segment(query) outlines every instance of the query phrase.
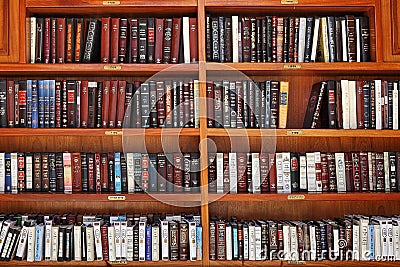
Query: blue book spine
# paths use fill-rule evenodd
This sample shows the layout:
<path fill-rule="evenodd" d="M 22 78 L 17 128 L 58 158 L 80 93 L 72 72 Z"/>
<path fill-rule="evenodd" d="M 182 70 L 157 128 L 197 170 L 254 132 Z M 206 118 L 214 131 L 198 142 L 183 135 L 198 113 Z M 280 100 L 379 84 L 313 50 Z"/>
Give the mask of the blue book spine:
<path fill-rule="evenodd" d="M 200 226 L 196 226 L 196 245 L 197 255 L 197 259 L 200 260 L 202 259 L 202 227 Z"/>
<path fill-rule="evenodd" d="M 151 261 L 152 259 L 152 228 L 150 224 L 149 224 L 147 225 L 146 226 L 145 244 L 145 260 L 147 261 Z"/>
<path fill-rule="evenodd" d="M 27 128 L 32 128 L 32 80 L 27 80 L 26 87 L 26 98 L 27 96 L 26 102 L 27 108 L 26 106 L 27 111 L 27 115 L 26 120 L 27 118 Z"/>
<path fill-rule="evenodd" d="M 43 241 L 44 229 L 44 225 L 42 224 L 38 224 L 40 225 L 36 225 L 36 231 L 35 250 L 35 261 L 42 261 L 43 259 Z"/>
<path fill-rule="evenodd" d="M 151 192 L 157 192 L 158 190 L 157 170 L 157 156 L 154 154 L 149 154 L 149 158 L 150 162 L 149 167 L 149 187 L 148 191 Z"/>
<path fill-rule="evenodd" d="M 44 80 L 44 111 L 45 109 L 44 118 L 44 126 L 45 128 L 49 128 L 50 122 L 50 99 L 49 101 L 50 95 L 50 81 L 48 80 Z"/>
<path fill-rule="evenodd" d="M 119 152 L 115 152 L 114 155 L 114 161 L 115 175 L 114 179 L 115 183 L 115 193 L 121 193 L 122 191 L 121 174 L 121 161 L 120 154 Z"/>
<path fill-rule="evenodd" d="M 38 112 L 39 124 L 39 128 L 44 128 L 45 126 L 45 93 L 44 84 L 44 80 L 38 80 Z"/>
<path fill-rule="evenodd" d="M 11 169 L 11 154 L 9 153 L 5 153 L 5 193 L 11 193 L 12 191 L 12 186 Z"/>
<path fill-rule="evenodd" d="M 49 80 L 49 119 L 49 127 L 51 128 L 55 128 L 56 113 L 55 110 L 56 110 L 55 105 L 55 80 Z"/>
<path fill-rule="evenodd" d="M 368 232 L 369 230 L 368 236 L 369 238 L 368 243 L 368 247 L 370 254 L 370 260 L 375 260 L 375 256 L 374 251 L 375 250 L 374 243 L 374 225 L 372 224 L 371 223 L 368 227 Z"/>
<path fill-rule="evenodd" d="M 271 98 L 270 89 L 270 81 L 266 81 L 265 84 L 265 119 L 265 128 L 270 128 L 270 102 Z"/>
<path fill-rule="evenodd" d="M 238 238 L 238 231 L 237 227 L 233 228 L 232 226 L 232 234 L 233 250 L 233 257 L 234 259 L 238 259 L 239 255 L 239 251 Z"/>
<path fill-rule="evenodd" d="M 39 122 L 38 115 L 39 117 L 38 110 L 39 103 L 38 100 L 38 89 L 37 84 L 38 86 L 37 80 L 32 80 L 32 105 L 31 103 L 32 109 L 32 128 L 38 128 Z"/>

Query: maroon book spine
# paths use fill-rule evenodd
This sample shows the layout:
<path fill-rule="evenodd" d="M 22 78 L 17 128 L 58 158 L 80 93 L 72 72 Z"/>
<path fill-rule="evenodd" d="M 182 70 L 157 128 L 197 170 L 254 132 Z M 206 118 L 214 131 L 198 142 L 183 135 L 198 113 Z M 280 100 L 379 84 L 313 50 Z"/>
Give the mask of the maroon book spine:
<path fill-rule="evenodd" d="M 73 62 L 75 57 L 74 56 L 75 48 L 74 50 L 75 35 L 74 37 L 75 32 L 74 19 L 72 18 L 68 18 L 67 21 L 67 41 L 66 46 L 67 44 L 66 55 L 66 62 L 71 63 Z"/>
<path fill-rule="evenodd" d="M 100 166 L 101 178 L 101 191 L 103 192 L 107 192 L 108 190 L 108 154 L 106 153 L 101 153 L 100 156 L 101 168 Z"/>
<path fill-rule="evenodd" d="M 101 175 L 101 160 L 100 153 L 95 153 L 94 157 L 95 175 L 95 189 L 96 193 L 101 193 L 102 186 Z"/>
<path fill-rule="evenodd" d="M 44 37 L 43 41 L 44 51 L 43 57 L 44 63 L 50 63 L 50 47 L 51 31 L 50 18 L 45 18 L 44 21 Z"/>
<path fill-rule="evenodd" d="M 198 37 L 197 22 L 197 18 L 189 18 L 189 27 L 190 33 L 189 31 L 190 49 L 190 62 L 193 63 L 197 62 L 198 60 Z"/>
<path fill-rule="evenodd" d="M 58 31 L 57 24 L 57 18 L 51 18 L 51 32 L 50 45 L 50 49 L 51 63 L 53 63 L 53 64 L 57 62 L 57 40 L 57 29 Z"/>
<path fill-rule="evenodd" d="M 357 128 L 359 129 L 363 129 L 364 127 L 364 102 L 363 85 L 363 81 L 356 81 L 356 104 Z"/>
<path fill-rule="evenodd" d="M 118 62 L 123 63 L 127 63 L 127 48 L 128 28 L 128 20 L 124 18 L 121 18 L 120 21 L 120 31 L 119 35 Z"/>
<path fill-rule="evenodd" d="M 153 63 L 155 62 L 154 57 L 155 59 L 155 19 L 153 18 L 148 18 L 147 25 L 147 63 Z"/>
<path fill-rule="evenodd" d="M 87 128 L 88 126 L 88 102 L 88 81 L 86 80 L 82 80 L 81 86 L 80 101 L 81 108 L 80 112 L 81 126 L 83 128 Z"/>
<path fill-rule="evenodd" d="M 275 159 L 275 155 L 274 153 L 270 153 L 269 156 L 269 163 L 270 169 L 269 173 L 270 187 L 270 192 L 277 192 L 277 183 L 276 168 Z"/>
<path fill-rule="evenodd" d="M 69 128 L 73 128 L 76 127 L 76 122 L 75 118 L 76 112 L 76 90 L 77 86 L 76 81 L 67 81 L 67 102 L 68 100 L 67 109 L 67 113 L 68 121 L 67 125 Z"/>
<path fill-rule="evenodd" d="M 336 170 L 335 155 L 334 153 L 328 152 L 327 155 L 327 159 L 329 174 L 328 172 L 329 186 L 329 191 L 332 192 L 336 192 L 337 190 Z"/>
<path fill-rule="evenodd" d="M 171 18 L 166 18 L 164 22 L 164 31 L 163 50 L 163 63 L 171 63 L 171 57 L 172 33 L 173 19 Z"/>
<path fill-rule="evenodd" d="M 130 19 L 129 22 L 130 42 L 130 62 L 133 63 L 137 63 L 138 61 L 138 19 Z"/>
<path fill-rule="evenodd" d="M 14 81 L 12 80 L 7 80 L 7 110 L 8 126 L 9 128 L 13 128 L 15 125 L 15 98 L 14 85 Z"/>
<path fill-rule="evenodd" d="M 113 63 L 118 63 L 118 56 L 119 40 L 120 22 L 120 18 L 111 18 L 111 28 L 110 47 L 110 62 Z"/>
<path fill-rule="evenodd" d="M 155 53 L 154 55 L 155 63 L 162 63 L 163 50 L 164 30 L 164 19 L 162 18 L 156 18 L 155 21 Z"/>
<path fill-rule="evenodd" d="M 278 17 L 276 16 L 272 16 L 272 25 L 271 34 L 272 52 L 272 62 L 277 62 L 277 33 Z"/>
<path fill-rule="evenodd" d="M 182 185 L 183 187 L 183 181 L 182 166 L 183 158 L 182 154 L 178 153 L 174 153 L 173 157 L 174 161 L 173 163 L 174 169 L 173 174 L 174 172 L 173 184 L 174 182 L 174 192 L 182 192 L 183 190 Z"/>
<path fill-rule="evenodd" d="M 329 192 L 330 187 L 329 186 L 329 170 L 327 153 L 322 153 L 321 151 L 321 165 L 322 191 L 325 192 Z"/>
<path fill-rule="evenodd" d="M 57 44 L 56 48 L 57 59 L 57 63 L 64 63 L 65 61 L 65 54 L 66 34 L 66 19 L 64 18 L 57 18 L 57 39 L 56 44 Z"/>
<path fill-rule="evenodd" d="M 89 192 L 95 192 L 95 174 L 94 153 L 87 153 L 88 172 L 88 186 Z"/>
<path fill-rule="evenodd" d="M 84 48 L 84 33 L 85 35 L 84 26 L 84 19 L 82 18 L 78 18 L 76 19 L 75 32 L 75 45 L 74 62 L 78 63 L 81 62 Z"/>
<path fill-rule="evenodd" d="M 103 83 L 103 87 L 102 106 L 102 118 L 103 122 L 102 124 L 103 128 L 107 128 L 109 125 L 109 114 L 110 98 L 111 82 L 108 80 Z"/>
<path fill-rule="evenodd" d="M 345 172 L 346 190 L 348 192 L 352 192 L 354 191 L 354 187 L 353 170 L 352 156 L 351 152 L 345 152 Z"/>
<path fill-rule="evenodd" d="M 180 17 L 176 17 L 178 18 L 173 18 L 172 23 L 172 33 L 171 52 L 171 63 L 179 63 L 179 58 L 180 46 L 181 38 L 182 22 L 182 18 Z"/>
<path fill-rule="evenodd" d="M 104 261 L 108 261 L 109 260 L 108 247 L 109 247 L 108 242 L 108 227 L 106 224 L 102 224 L 100 228 L 101 236 L 102 249 L 103 259 Z"/>
<path fill-rule="evenodd" d="M 111 18 L 109 17 L 103 17 L 101 20 L 102 25 L 101 32 L 101 62 L 104 63 L 109 63 L 110 59 L 110 22 Z"/>
<path fill-rule="evenodd" d="M 81 157 L 80 153 L 76 152 L 78 153 L 72 153 L 72 188 L 73 192 L 81 192 L 82 190 L 82 185 L 81 166 Z"/>
<path fill-rule="evenodd" d="M 289 45 L 288 58 L 289 62 L 294 62 L 294 48 L 295 42 L 294 44 L 295 28 L 295 18 L 293 17 L 289 17 Z"/>
<path fill-rule="evenodd" d="M 118 81 L 118 89 L 117 102 L 116 109 L 117 107 L 116 122 L 116 127 L 118 128 L 122 128 L 123 123 L 124 119 L 125 105 L 126 85 L 126 81 L 125 80 L 122 80 Z"/>
<path fill-rule="evenodd" d="M 251 38 L 251 22 L 249 17 L 243 17 L 242 20 L 242 43 L 243 53 L 242 51 L 243 57 L 243 62 L 250 62 L 250 58 Z"/>
<path fill-rule="evenodd" d="M 206 86 L 206 90 L 207 110 L 207 127 L 210 128 L 214 128 L 215 126 L 215 117 L 214 106 L 215 108 L 214 101 L 214 84 L 211 82 L 207 82 Z"/>
<path fill-rule="evenodd" d="M 116 126 L 116 117 L 117 113 L 116 108 L 117 110 L 118 91 L 118 81 L 116 80 L 112 80 L 111 83 L 110 94 L 109 99 L 110 97 L 109 108 L 109 128 L 115 128 Z"/>
<path fill-rule="evenodd" d="M 366 152 L 359 152 L 359 157 L 360 171 L 360 175 L 361 191 L 368 191 L 369 189 L 369 178 L 368 159 L 368 153 Z"/>
<path fill-rule="evenodd" d="M 162 81 L 157 81 L 156 85 L 157 101 L 157 108 L 158 126 L 161 127 L 165 127 L 165 123 L 166 115 L 165 111 L 164 92 L 164 82 Z"/>
<path fill-rule="evenodd" d="M 269 154 L 264 152 L 261 152 L 260 155 L 260 175 L 261 187 L 261 191 L 262 193 L 269 192 L 270 190 L 270 188 L 269 177 L 268 177 L 270 169 L 269 162 Z"/>

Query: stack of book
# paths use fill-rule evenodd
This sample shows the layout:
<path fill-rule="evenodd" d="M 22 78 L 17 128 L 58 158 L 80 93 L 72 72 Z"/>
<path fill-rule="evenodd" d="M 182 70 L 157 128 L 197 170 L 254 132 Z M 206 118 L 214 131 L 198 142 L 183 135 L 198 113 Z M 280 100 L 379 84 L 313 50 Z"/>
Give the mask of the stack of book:
<path fill-rule="evenodd" d="M 387 217 L 381 216 L 347 215 L 343 218 L 300 221 L 276 220 L 239 220 L 235 217 L 230 220 L 211 218 L 209 225 L 210 243 L 209 251 L 210 260 L 251 260 L 260 261 L 269 260 L 310 261 L 322 260 L 363 261 L 388 261 L 392 262 L 400 260 L 400 216 Z"/>
<path fill-rule="evenodd" d="M 289 94 L 289 83 L 285 81 L 275 81 L 255 82 L 250 80 L 234 81 L 222 80 L 224 81 L 215 81 L 207 83 L 207 88 L 206 92 L 207 100 L 207 124 L 209 128 L 286 128 L 287 121 Z"/>
<path fill-rule="evenodd" d="M 200 164 L 199 153 L 185 153 L 153 154 L 128 152 L 124 154 L 119 152 L 107 153 L 88 153 L 80 152 L 75 153 L 63 152 L 36 152 L 34 153 L 0 153 L 0 192 L 4 193 L 33 192 L 62 192 L 66 193 L 79 192 L 88 192 L 99 193 L 103 192 L 118 193 L 161 192 L 190 193 L 200 192 Z"/>
<path fill-rule="evenodd" d="M 317 83 L 313 85 L 310 96 L 303 124 L 303 128 L 332 128 L 355 129 L 374 129 L 378 130 L 385 129 L 399 130 L 399 95 L 398 91 L 399 85 L 399 81 L 395 80 L 378 80 L 330 80 Z"/>
<path fill-rule="evenodd" d="M 318 61 L 325 62 L 363 62 L 370 61 L 370 37 L 369 18 L 364 16 L 347 15 L 338 17 L 332 16 L 318 16 L 298 17 L 273 15 L 259 16 L 220 16 L 209 14 L 206 18 L 206 61 L 223 62 L 314 62 Z"/>
<path fill-rule="evenodd" d="M 25 260 L 29 262 L 45 261 L 110 261 L 114 262 L 139 261 L 196 261 L 202 259 L 202 231 L 200 215 L 167 215 L 163 216 L 159 214 L 138 215 L 122 215 L 118 216 L 108 215 L 97 216 L 68 214 L 64 215 L 4 215 L 0 216 L 1 229 L 0 238 L 0 261 L 19 260 Z"/>
<path fill-rule="evenodd" d="M 209 153 L 208 165 L 209 192 L 220 193 L 265 193 L 269 192 L 278 193 L 310 192 L 400 192 L 400 152 L 320 152 L 302 153 L 294 152 L 284 152 L 270 153 L 266 152 L 244 153 Z"/>
<path fill-rule="evenodd" d="M 62 127 L 77 128 L 141 128 L 156 127 L 179 128 L 186 127 L 199 128 L 199 108 L 198 104 L 199 92 L 198 80 L 171 80 L 159 81 L 151 80 L 146 82 L 118 80 L 95 81 L 79 80 L 0 80 L 0 115 L 0 127 L 43 128 L 58 128 Z"/>
<path fill-rule="evenodd" d="M 134 63 L 193 63 L 198 61 L 197 42 L 197 19 L 186 17 L 162 18 L 112 18 L 108 17 L 96 18 L 32 17 L 26 19 L 26 34 L 27 62 L 34 63 Z"/>

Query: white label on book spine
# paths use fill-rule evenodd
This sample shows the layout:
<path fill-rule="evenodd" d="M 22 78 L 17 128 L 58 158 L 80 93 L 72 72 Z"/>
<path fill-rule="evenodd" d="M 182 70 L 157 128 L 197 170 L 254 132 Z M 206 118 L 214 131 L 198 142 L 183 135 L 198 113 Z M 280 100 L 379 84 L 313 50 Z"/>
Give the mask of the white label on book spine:
<path fill-rule="evenodd" d="M 134 248 L 133 239 L 133 226 L 131 225 L 132 226 L 127 226 L 126 236 L 127 242 L 127 261 L 133 261 L 133 252 Z"/>
<path fill-rule="evenodd" d="M 17 153 L 11 153 L 11 187 L 12 193 L 18 193 L 17 187 L 18 183 L 18 160 Z"/>
<path fill-rule="evenodd" d="M 290 156 L 290 152 L 283 152 L 282 155 L 282 163 L 283 181 L 283 189 L 282 193 L 291 193 L 291 176 L 290 171 L 291 167 Z"/>
<path fill-rule="evenodd" d="M 381 91 L 382 87 L 381 84 L 381 80 L 376 80 L 374 81 L 375 85 L 375 114 L 376 114 L 375 118 L 375 122 L 376 130 L 381 130 L 382 128 L 382 106 L 382 96 Z"/>
<path fill-rule="evenodd" d="M 93 222 L 94 240 L 95 245 L 96 259 L 99 260 L 103 260 L 103 255 L 101 238 L 100 221 L 95 221 L 97 222 Z"/>
<path fill-rule="evenodd" d="M 94 236 L 93 226 L 88 226 L 86 229 L 86 238 L 87 246 L 86 244 L 87 252 L 87 261 L 94 261 L 95 257 Z"/>
<path fill-rule="evenodd" d="M 189 259 L 192 261 L 196 261 L 197 259 L 197 241 L 196 237 L 197 227 L 195 222 L 189 222 Z"/>
<path fill-rule="evenodd" d="M 223 193 L 223 173 L 224 169 L 223 162 L 223 153 L 216 153 L 216 165 L 217 183 L 217 193 Z"/>
<path fill-rule="evenodd" d="M 357 108 L 364 108 L 362 107 L 357 107 L 357 96 L 356 98 L 357 92 L 356 81 L 352 80 L 350 81 L 348 81 L 349 99 L 349 125 L 350 129 L 357 129 Z"/>
<path fill-rule="evenodd" d="M 237 62 L 239 62 L 239 54 L 238 43 L 239 39 L 238 26 L 239 21 L 237 15 L 233 15 L 232 18 L 232 59 L 234 63 Z"/>
<path fill-rule="evenodd" d="M 262 260 L 262 252 L 261 235 L 261 226 L 259 225 L 255 225 L 255 260 Z"/>
<path fill-rule="evenodd" d="M 253 194 L 261 193 L 261 187 L 260 168 L 259 153 L 252 153 L 251 160 L 252 158 L 252 183 L 253 189 L 252 187 Z"/>
<path fill-rule="evenodd" d="M 315 153 L 313 152 L 309 152 L 311 153 L 306 153 L 307 169 L 307 177 L 308 191 L 311 192 L 316 192 L 317 190 L 316 178 L 315 165 Z"/>
<path fill-rule="evenodd" d="M 139 222 L 139 261 L 145 261 L 145 233 L 146 223 L 144 222 Z"/>
<path fill-rule="evenodd" d="M 73 230 L 74 251 L 74 260 L 76 261 L 80 261 L 82 260 L 81 245 L 82 240 L 81 227 L 80 225 L 74 225 Z M 56 258 L 55 260 L 57 260 Z"/>
<path fill-rule="evenodd" d="M 50 260 L 51 258 L 51 252 L 52 242 L 51 244 L 52 238 L 52 221 L 50 220 L 45 222 L 45 260 Z"/>
<path fill-rule="evenodd" d="M 340 192 L 346 192 L 346 181 L 345 177 L 344 158 L 344 153 L 335 153 L 336 174 L 337 186 L 337 191 Z"/>
<path fill-rule="evenodd" d="M 121 232 L 120 221 L 114 221 L 113 223 L 115 234 L 115 247 L 116 261 L 121 260 Z"/>
<path fill-rule="evenodd" d="M 350 129 L 350 112 L 349 85 L 349 81 L 347 80 L 340 80 L 342 95 L 342 111 L 343 129 Z"/>
<path fill-rule="evenodd" d="M 300 155 L 299 158 L 299 164 L 300 172 L 299 170 L 300 178 L 300 190 L 302 191 L 307 190 L 307 165 L 306 156 L 304 155 Z"/>
<path fill-rule="evenodd" d="M 183 42 L 183 49 L 184 59 L 184 63 L 190 63 L 190 34 L 189 17 L 183 17 L 182 20 L 182 24 Z"/>
<path fill-rule="evenodd" d="M 169 260 L 169 228 L 168 221 L 161 221 L 161 242 L 162 242 L 161 246 L 161 250 L 162 260 L 167 261 Z"/>
<path fill-rule="evenodd" d="M 109 226 L 108 229 L 108 242 L 109 248 L 108 246 L 109 254 L 109 259 L 110 261 L 114 261 L 116 260 L 115 249 L 115 233 L 114 226 Z"/>
<path fill-rule="evenodd" d="M 226 253 L 226 260 L 232 260 L 232 228 L 230 224 L 227 224 L 226 227 L 225 235 Z"/>
<path fill-rule="evenodd" d="M 0 154 L 0 193 L 4 193 L 5 191 L 5 154 L 6 153 L 2 152 Z"/>
<path fill-rule="evenodd" d="M 127 222 L 125 221 L 121 221 L 120 224 L 121 242 L 121 258 L 122 260 L 126 260 L 127 258 Z"/>
<path fill-rule="evenodd" d="M 152 228 L 152 261 L 159 261 L 159 257 L 160 253 L 159 249 L 160 247 L 160 229 L 159 225 L 153 225 Z"/>
<path fill-rule="evenodd" d="M 248 235 L 249 239 L 248 243 L 249 245 L 249 260 L 255 260 L 255 226 L 253 225 L 249 225 Z"/>
<path fill-rule="evenodd" d="M 27 261 L 29 262 L 33 262 L 35 259 L 35 249 L 36 231 L 35 226 L 30 226 L 32 227 L 28 227 L 28 231 L 27 250 Z"/>

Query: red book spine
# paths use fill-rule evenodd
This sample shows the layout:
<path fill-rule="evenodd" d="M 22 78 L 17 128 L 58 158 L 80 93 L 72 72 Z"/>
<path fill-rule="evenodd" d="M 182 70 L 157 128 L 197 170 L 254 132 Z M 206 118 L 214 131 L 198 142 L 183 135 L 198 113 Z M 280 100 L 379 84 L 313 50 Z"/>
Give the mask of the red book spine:
<path fill-rule="evenodd" d="M 118 63 L 118 59 L 119 43 L 120 18 L 111 18 L 111 36 L 110 43 L 111 41 L 110 48 L 110 62 L 113 63 Z"/>
<path fill-rule="evenodd" d="M 96 193 L 101 193 L 101 160 L 100 155 L 99 153 L 95 153 L 94 157 L 95 173 L 95 187 Z"/>
<path fill-rule="evenodd" d="M 171 61 L 171 57 L 172 33 L 172 27 L 173 22 L 172 18 L 166 18 L 164 22 L 164 31 L 163 50 L 163 63 L 170 63 Z"/>
<path fill-rule="evenodd" d="M 189 28 L 190 52 L 190 62 L 193 63 L 197 62 L 198 60 L 198 45 L 197 47 L 198 39 L 197 22 L 197 18 L 189 18 Z"/>
<path fill-rule="evenodd" d="M 181 38 L 182 22 L 182 18 L 180 17 L 176 18 L 173 18 L 172 25 L 173 25 L 172 29 L 172 33 L 171 52 L 171 63 L 178 63 L 179 61 L 179 54 Z"/>
<path fill-rule="evenodd" d="M 51 18 L 51 32 L 50 45 L 51 63 L 53 63 L 53 64 L 57 62 L 57 53 L 56 49 L 57 45 L 57 29 L 58 31 L 57 24 L 57 19 L 55 18 Z"/>
<path fill-rule="evenodd" d="M 81 157 L 80 153 L 72 153 L 72 188 L 73 192 L 81 192 L 82 190 L 81 168 Z"/>
<path fill-rule="evenodd" d="M 13 128 L 15 124 L 15 98 L 14 85 L 14 81 L 12 80 L 8 80 L 7 83 L 7 113 L 8 123 L 8 127 Z"/>
<path fill-rule="evenodd" d="M 94 192 L 95 190 L 95 170 L 94 159 L 94 155 L 93 153 L 89 153 L 87 154 L 88 170 L 88 186 L 89 192 Z"/>
<path fill-rule="evenodd" d="M 147 23 L 147 63 L 154 63 L 155 45 L 155 19 L 153 18 L 148 18 Z"/>
<path fill-rule="evenodd" d="M 51 31 L 50 18 L 45 18 L 44 21 L 44 38 L 43 42 L 44 50 L 44 63 L 49 63 L 50 61 L 50 41 Z"/>
<path fill-rule="evenodd" d="M 109 247 L 108 242 L 108 226 L 104 224 L 103 226 L 102 224 L 100 228 L 101 236 L 102 249 L 103 259 L 104 261 L 108 261 L 109 260 L 108 247 Z"/>
<path fill-rule="evenodd" d="M 175 153 L 174 156 L 174 165 L 173 163 L 174 169 L 174 182 L 173 180 L 174 186 L 174 192 L 182 192 L 183 179 L 182 174 L 182 160 L 183 162 L 182 154 L 178 153 Z"/>
<path fill-rule="evenodd" d="M 155 57 L 155 63 L 162 63 L 163 48 L 164 32 L 164 19 L 162 18 L 156 18 L 155 21 L 155 54 L 154 59 Z"/>
<path fill-rule="evenodd" d="M 74 19 L 72 18 L 68 18 L 67 21 L 67 45 L 66 58 L 66 62 L 70 63 L 73 62 L 74 58 L 74 48 L 73 46 L 75 41 L 74 34 Z"/>
<path fill-rule="evenodd" d="M 237 183 L 237 187 L 238 193 L 246 193 L 247 191 L 247 179 L 246 164 L 247 160 L 246 157 L 246 153 L 238 153 L 237 156 L 237 176 L 238 174 Z"/>
<path fill-rule="evenodd" d="M 87 128 L 88 124 L 88 81 L 86 80 L 82 80 L 81 89 L 80 101 L 81 109 L 80 111 L 81 125 L 82 128 Z"/>
<path fill-rule="evenodd" d="M 109 125 L 109 115 L 110 97 L 111 82 L 108 80 L 103 83 L 103 88 L 102 107 L 102 116 L 103 124 L 102 122 L 103 128 L 107 128 Z"/>
<path fill-rule="evenodd" d="M 356 93 L 357 91 L 356 98 L 356 103 L 357 127 L 359 129 L 363 129 L 364 127 L 364 102 L 363 85 L 363 81 L 356 81 Z"/>
<path fill-rule="evenodd" d="M 269 163 L 270 169 L 269 173 L 270 187 L 270 192 L 276 192 L 277 190 L 277 182 L 276 169 L 275 158 L 275 154 L 269 154 Z"/>
<path fill-rule="evenodd" d="M 109 17 L 103 17 L 101 20 L 102 25 L 101 32 L 101 62 L 104 63 L 109 63 L 110 57 L 110 22 L 111 18 Z"/>
<path fill-rule="evenodd" d="M 56 122 L 55 126 L 56 128 L 60 128 L 61 126 L 61 83 L 60 81 L 56 81 L 55 98 L 55 118 L 56 118 L 55 122 Z"/>
<path fill-rule="evenodd" d="M 136 19 L 131 19 L 129 20 L 130 34 L 130 58 L 131 56 L 130 62 L 133 63 L 137 63 L 138 61 L 138 20 Z"/>
<path fill-rule="evenodd" d="M 68 100 L 67 108 L 68 124 L 67 124 L 69 128 L 73 128 L 76 127 L 75 114 L 76 116 L 76 88 L 77 86 L 76 81 L 68 81 L 67 84 L 67 102 Z"/>
<path fill-rule="evenodd" d="M 119 81 L 118 82 L 118 87 L 117 106 L 116 105 L 117 109 L 116 119 L 117 123 L 116 127 L 118 128 L 122 128 L 124 118 L 125 106 L 126 85 L 126 81 L 125 80 L 121 80 Z"/>
<path fill-rule="evenodd" d="M 101 165 L 101 170 L 100 168 L 101 174 L 101 191 L 105 192 L 108 191 L 108 155 L 107 153 L 103 153 L 100 155 Z"/>
<path fill-rule="evenodd" d="M 128 27 L 128 20 L 126 19 L 121 19 L 120 22 L 120 32 L 119 37 L 118 58 L 118 62 L 122 63 L 126 63 L 127 61 L 127 47 Z"/>
<path fill-rule="evenodd" d="M 321 153 L 321 171 L 322 187 L 322 191 L 325 192 L 329 192 L 329 174 L 328 161 L 327 154 L 325 153 Z"/>
<path fill-rule="evenodd" d="M 116 125 L 116 117 L 117 111 L 116 113 L 118 94 L 117 95 L 118 87 L 118 81 L 116 80 L 112 80 L 111 83 L 110 97 L 109 110 L 109 126 L 110 128 L 114 128 Z"/>
<path fill-rule="evenodd" d="M 57 55 L 57 63 L 64 63 L 65 61 L 65 53 L 66 33 L 66 19 L 64 18 L 57 18 L 57 42 L 56 40 L 57 47 L 56 51 Z"/>

